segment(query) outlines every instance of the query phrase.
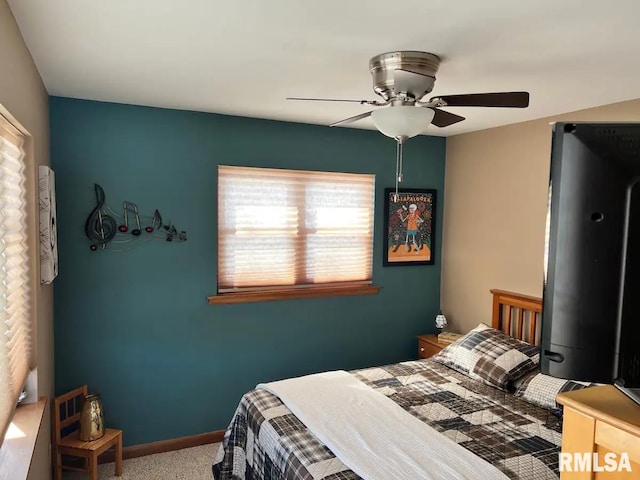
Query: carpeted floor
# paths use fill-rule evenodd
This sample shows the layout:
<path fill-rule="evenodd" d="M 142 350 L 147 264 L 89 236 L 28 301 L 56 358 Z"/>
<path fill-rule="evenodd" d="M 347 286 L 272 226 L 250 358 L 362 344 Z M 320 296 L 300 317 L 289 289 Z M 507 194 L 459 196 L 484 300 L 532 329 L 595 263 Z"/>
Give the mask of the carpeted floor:
<path fill-rule="evenodd" d="M 220 444 L 216 443 L 191 448 L 142 457 L 128 459 L 123 462 L 123 473 L 121 477 L 115 476 L 113 463 L 99 465 L 99 480 L 213 480 L 211 466 L 216 452 Z M 87 480 L 89 477 L 87 473 L 64 471 L 63 480 Z"/>

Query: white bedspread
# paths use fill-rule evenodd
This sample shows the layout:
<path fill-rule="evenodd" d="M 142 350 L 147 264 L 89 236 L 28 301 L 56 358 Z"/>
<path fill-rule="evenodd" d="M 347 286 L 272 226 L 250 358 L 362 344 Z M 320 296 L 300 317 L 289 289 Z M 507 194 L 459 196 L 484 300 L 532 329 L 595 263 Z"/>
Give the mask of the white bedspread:
<path fill-rule="evenodd" d="M 264 389 L 279 397 L 292 413 L 349 468 L 366 480 L 509 480 L 502 472 L 418 419 L 381 393 L 375 391 L 346 371 L 333 371 L 262 384 L 255 387 Z"/>

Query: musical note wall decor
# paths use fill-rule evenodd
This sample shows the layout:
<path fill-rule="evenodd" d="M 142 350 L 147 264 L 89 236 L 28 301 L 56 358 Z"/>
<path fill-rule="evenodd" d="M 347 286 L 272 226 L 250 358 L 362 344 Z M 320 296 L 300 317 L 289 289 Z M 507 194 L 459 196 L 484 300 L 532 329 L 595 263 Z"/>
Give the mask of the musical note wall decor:
<path fill-rule="evenodd" d="M 155 229 L 160 227 L 162 224 L 162 218 L 158 210 L 156 209 L 153 216 L 152 221 L 152 225 L 150 226 L 145 227 L 145 231 L 148 233 L 152 233 Z"/>
<path fill-rule="evenodd" d="M 160 213 L 156 208 L 151 216 L 140 215 L 137 204 L 127 201 L 123 202 L 122 215 L 107 206 L 105 191 L 97 184 L 93 184 L 96 198 L 96 205 L 87 218 L 85 224 L 85 234 L 91 242 L 90 247 L 91 251 L 107 250 L 119 252 L 127 251 L 141 243 L 154 239 L 162 239 L 168 242 L 178 241 L 182 242 L 187 240 L 187 235 L 185 230 L 179 231 L 171 222 L 164 224 Z M 131 230 L 129 224 L 131 216 L 132 221 Z M 143 223 L 148 226 L 142 228 Z"/>
<path fill-rule="evenodd" d="M 132 235 L 137 236 L 141 234 L 141 228 L 139 212 L 136 204 L 129 202 L 123 202 L 123 211 L 124 223 L 118 227 L 120 232 L 125 233 L 128 231 L 128 212 L 133 211 L 135 218 L 137 228 L 134 228 L 131 232 Z"/>
<path fill-rule="evenodd" d="M 105 194 L 103 189 L 98 184 L 94 184 L 95 195 L 97 204 L 88 217 L 85 223 L 85 233 L 89 240 L 94 242 L 90 247 L 92 251 L 98 250 L 98 243 L 103 250 L 110 241 L 114 238 L 116 231 L 116 224 L 113 218 L 105 214 L 101 210 L 105 203 Z"/>

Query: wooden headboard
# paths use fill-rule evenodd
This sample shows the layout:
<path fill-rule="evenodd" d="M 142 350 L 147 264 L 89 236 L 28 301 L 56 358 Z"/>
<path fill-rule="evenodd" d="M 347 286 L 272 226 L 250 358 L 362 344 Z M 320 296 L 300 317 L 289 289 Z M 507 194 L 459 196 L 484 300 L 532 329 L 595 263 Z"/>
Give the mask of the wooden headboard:
<path fill-rule="evenodd" d="M 520 294 L 497 289 L 491 289 L 493 300 L 492 327 L 500 330 L 515 338 L 537 345 L 539 345 L 540 337 L 542 303 L 542 299 L 537 297 Z"/>

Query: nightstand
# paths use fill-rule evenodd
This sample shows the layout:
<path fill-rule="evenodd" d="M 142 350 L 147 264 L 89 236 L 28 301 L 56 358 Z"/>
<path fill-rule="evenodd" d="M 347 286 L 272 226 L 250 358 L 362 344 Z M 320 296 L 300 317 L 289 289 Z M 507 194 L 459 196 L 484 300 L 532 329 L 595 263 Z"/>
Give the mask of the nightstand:
<path fill-rule="evenodd" d="M 418 357 L 421 359 L 425 359 L 430 357 L 436 354 L 448 345 L 444 344 L 438 343 L 436 334 L 427 334 L 425 335 L 418 335 Z"/>

